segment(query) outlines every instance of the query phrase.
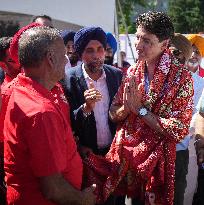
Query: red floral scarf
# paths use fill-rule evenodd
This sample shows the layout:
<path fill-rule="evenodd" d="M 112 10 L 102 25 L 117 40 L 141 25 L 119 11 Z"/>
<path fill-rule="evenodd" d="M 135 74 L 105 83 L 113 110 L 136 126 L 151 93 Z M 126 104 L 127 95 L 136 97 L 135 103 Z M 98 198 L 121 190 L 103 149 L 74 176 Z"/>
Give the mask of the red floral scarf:
<path fill-rule="evenodd" d="M 88 158 L 84 160 L 84 184 L 88 186 L 94 183 L 97 185 L 96 191 L 98 203 L 102 203 L 107 199 L 110 194 L 126 195 L 139 198 L 147 204 L 153 203 L 167 205 L 173 205 L 174 187 L 174 176 L 176 152 L 176 144 L 187 135 L 192 113 L 193 82 L 190 73 L 178 63 L 176 59 L 172 57 L 168 49 L 162 55 L 155 69 L 154 77 L 150 84 L 149 92 L 145 94 L 144 89 L 142 102 L 150 111 L 159 116 L 158 121 L 160 125 L 168 134 L 168 136 L 162 136 L 153 129 L 146 125 L 144 121 L 133 113 L 128 116 L 125 121 L 121 122 L 118 126 L 116 134 L 109 151 L 105 158 L 91 154 Z M 114 105 L 122 105 L 123 97 L 124 83 L 128 82 L 130 75 L 135 75 L 137 79 L 138 83 L 142 83 L 144 88 L 145 84 L 145 63 L 140 61 L 133 67 L 129 69 L 127 77 L 124 80 L 113 102 Z"/>

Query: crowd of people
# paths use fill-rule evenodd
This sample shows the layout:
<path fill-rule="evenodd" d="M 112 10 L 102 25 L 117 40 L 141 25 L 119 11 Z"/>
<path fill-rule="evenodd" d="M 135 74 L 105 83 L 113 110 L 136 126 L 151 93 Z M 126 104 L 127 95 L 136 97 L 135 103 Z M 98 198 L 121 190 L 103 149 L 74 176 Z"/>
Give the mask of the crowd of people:
<path fill-rule="evenodd" d="M 200 66 L 202 57 L 204 57 L 204 38 L 198 34 L 193 34 L 185 36 L 174 31 L 173 23 L 167 14 L 161 12 L 151 11 L 140 15 L 136 20 L 135 48 L 138 55 L 135 65 L 130 65 L 126 60 L 126 52 L 120 51 L 121 62 L 114 63 L 114 56 L 117 50 L 117 42 L 113 34 L 105 31 L 99 27 L 85 27 L 76 32 L 68 29 L 59 32 L 53 25 L 52 18 L 46 15 L 35 16 L 30 24 L 22 28 L 12 37 L 0 37 L 0 66 L 3 70 L 0 75 L 1 82 L 0 143 L 0 205 L 92 205 L 96 204 L 111 205 L 126 205 L 125 197 L 131 198 L 132 205 L 204 205 L 204 69 Z"/>

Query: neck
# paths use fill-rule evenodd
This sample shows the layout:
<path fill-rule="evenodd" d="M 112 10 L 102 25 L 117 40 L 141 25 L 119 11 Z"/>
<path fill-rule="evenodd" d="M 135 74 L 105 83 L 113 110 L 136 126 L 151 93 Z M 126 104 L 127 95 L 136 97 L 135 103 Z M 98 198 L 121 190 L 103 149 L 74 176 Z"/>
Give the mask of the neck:
<path fill-rule="evenodd" d="M 28 77 L 42 85 L 43 87 L 49 90 L 50 90 L 55 86 L 56 82 L 57 81 L 54 81 L 50 78 L 49 73 L 44 72 L 40 72 L 42 71 L 42 69 L 36 68 L 27 68 L 23 71 L 25 71 L 25 76 Z"/>
<path fill-rule="evenodd" d="M 151 81 L 153 78 L 155 70 L 155 65 L 157 64 L 153 63 L 152 64 L 147 62 L 146 63 L 146 71 L 148 74 L 148 79 Z"/>
<path fill-rule="evenodd" d="M 100 68 L 96 70 L 93 72 L 91 68 L 90 70 L 86 65 L 85 68 L 85 69 L 87 73 L 92 80 L 96 81 L 101 77 L 103 69 L 102 71 L 102 68 Z"/>

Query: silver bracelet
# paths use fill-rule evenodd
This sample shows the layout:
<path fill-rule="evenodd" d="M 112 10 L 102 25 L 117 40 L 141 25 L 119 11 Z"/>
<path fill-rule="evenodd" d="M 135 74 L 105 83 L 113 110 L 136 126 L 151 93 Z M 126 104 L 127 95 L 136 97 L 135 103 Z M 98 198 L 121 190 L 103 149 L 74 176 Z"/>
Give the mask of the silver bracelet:
<path fill-rule="evenodd" d="M 194 146 L 202 139 L 199 138 L 194 141 Z"/>
<path fill-rule="evenodd" d="M 82 108 L 83 115 L 85 118 L 89 116 L 89 114 L 90 116 L 92 112 L 85 112 L 84 107 L 85 106 L 81 105 L 81 110 Z"/>

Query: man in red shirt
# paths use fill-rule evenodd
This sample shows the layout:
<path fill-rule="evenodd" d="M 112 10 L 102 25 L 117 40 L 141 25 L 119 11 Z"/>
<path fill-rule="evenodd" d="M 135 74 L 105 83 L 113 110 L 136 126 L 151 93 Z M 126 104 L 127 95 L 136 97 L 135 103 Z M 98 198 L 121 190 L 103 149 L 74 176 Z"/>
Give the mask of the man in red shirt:
<path fill-rule="evenodd" d="M 18 44 L 19 62 L 23 67 L 25 74 L 19 74 L 12 85 L 8 104 L 4 123 L 5 151 L 4 149 L 5 159 L 4 157 L 7 188 L 7 199 L 8 205 L 56 205 L 60 204 L 93 205 L 95 202 L 95 197 L 93 193 L 93 186 L 81 191 L 82 173 L 82 162 L 77 150 L 75 142 L 73 138 L 68 117 L 68 105 L 63 94 L 61 87 L 57 83 L 64 75 L 64 67 L 66 63 L 65 50 L 63 41 L 55 29 L 46 27 L 36 27 L 28 30 L 23 33 Z"/>
<path fill-rule="evenodd" d="M 20 73 L 21 69 L 20 70 L 20 65 L 13 60 L 11 56 L 9 51 L 10 45 L 10 43 L 12 39 L 12 37 L 3 37 L 1 38 L 0 39 L 0 67 L 4 70 L 5 74 L 5 78 L 3 83 L 2 86 L 4 86 L 13 79 Z"/>

